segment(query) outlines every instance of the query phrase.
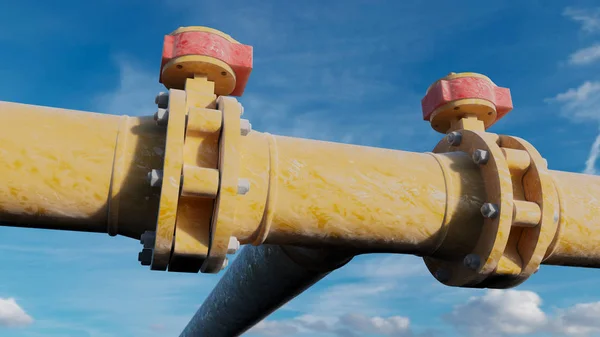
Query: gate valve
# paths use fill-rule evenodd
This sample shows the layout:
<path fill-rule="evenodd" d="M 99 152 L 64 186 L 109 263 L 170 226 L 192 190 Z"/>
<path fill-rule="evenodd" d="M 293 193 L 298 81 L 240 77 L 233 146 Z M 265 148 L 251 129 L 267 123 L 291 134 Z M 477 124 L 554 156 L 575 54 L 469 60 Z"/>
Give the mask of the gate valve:
<path fill-rule="evenodd" d="M 496 86 L 488 77 L 480 74 L 468 73 L 451 73 L 447 76 L 437 81 L 429 87 L 425 96 L 421 102 L 424 120 L 430 121 L 433 129 L 444 134 L 452 130 L 454 123 L 466 117 L 474 117 L 481 121 L 486 129 L 491 126 L 510 111 L 513 107 L 510 89 Z"/>

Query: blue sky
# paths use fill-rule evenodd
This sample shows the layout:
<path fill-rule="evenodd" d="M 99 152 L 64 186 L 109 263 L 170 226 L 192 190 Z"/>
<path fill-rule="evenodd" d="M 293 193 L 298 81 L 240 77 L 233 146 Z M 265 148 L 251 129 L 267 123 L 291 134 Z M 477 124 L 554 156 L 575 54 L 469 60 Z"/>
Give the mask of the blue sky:
<path fill-rule="evenodd" d="M 429 84 L 450 72 L 473 71 L 489 75 L 498 85 L 511 88 L 515 110 L 493 127 L 492 132 L 516 135 L 531 141 L 548 160 L 551 169 L 596 173 L 595 161 L 600 151 L 600 9 L 596 1 L 365 1 L 229 1 L 153 0 L 43 1 L 21 0 L 4 3 L 0 15 L 0 100 L 118 114 L 149 115 L 154 112 L 153 96 L 162 88 L 157 82 L 163 36 L 182 25 L 204 25 L 223 30 L 240 41 L 254 46 L 254 68 L 242 102 L 255 129 L 272 133 L 415 151 L 430 151 L 440 138 L 421 118 L 420 100 Z M 409 256 L 376 255 L 359 257 L 293 301 L 253 329 L 252 336 L 340 336 L 352 331 L 361 336 L 600 336 L 600 273 L 596 270 L 545 266 L 525 284 L 507 292 L 442 287 L 429 275 L 420 259 Z M 108 235 L 0 228 L 0 335 L 12 337 L 54 336 L 101 337 L 178 335 L 220 276 L 151 272 L 137 263 L 138 241 Z"/>

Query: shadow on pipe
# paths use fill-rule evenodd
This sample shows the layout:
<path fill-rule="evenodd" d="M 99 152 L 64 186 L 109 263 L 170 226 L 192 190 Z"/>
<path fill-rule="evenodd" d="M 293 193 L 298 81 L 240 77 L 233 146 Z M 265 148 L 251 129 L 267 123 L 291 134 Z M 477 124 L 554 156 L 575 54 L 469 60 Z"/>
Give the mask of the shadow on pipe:
<path fill-rule="evenodd" d="M 244 247 L 180 335 L 180 337 L 225 337 L 238 336 L 245 332 L 280 307 L 326 276 L 331 272 L 349 262 L 355 254 L 345 251 L 317 250 L 288 246 L 263 245 Z"/>

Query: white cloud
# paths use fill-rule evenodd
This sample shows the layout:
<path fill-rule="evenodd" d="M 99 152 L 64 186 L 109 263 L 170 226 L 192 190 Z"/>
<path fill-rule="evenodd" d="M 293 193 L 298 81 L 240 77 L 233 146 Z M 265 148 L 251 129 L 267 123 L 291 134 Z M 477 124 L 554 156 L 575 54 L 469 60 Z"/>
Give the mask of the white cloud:
<path fill-rule="evenodd" d="M 597 107 L 600 106 L 600 81 L 587 81 L 576 88 L 571 88 L 564 92 L 559 94 L 552 98 L 546 99 L 547 102 L 556 102 L 562 105 L 561 110 L 564 117 L 579 122 L 596 122 L 600 128 L 600 109 Z M 591 146 L 585 165 L 584 173 L 595 174 L 596 170 L 595 165 L 597 159 L 600 154 L 600 134 Z"/>
<path fill-rule="evenodd" d="M 409 318 L 401 316 L 382 317 L 378 316 L 369 317 L 362 314 L 350 313 L 335 319 L 325 319 L 311 315 L 299 316 L 295 318 L 282 320 L 266 320 L 259 323 L 248 332 L 250 335 L 271 336 L 290 336 L 300 334 L 310 336 L 317 334 L 344 336 L 396 336 L 396 337 L 412 335 Z"/>
<path fill-rule="evenodd" d="M 149 71 L 141 66 L 137 61 L 126 56 L 120 55 L 114 58 L 119 71 L 118 83 L 113 90 L 100 94 L 95 98 L 93 106 L 95 111 L 113 114 L 134 116 L 145 115 L 153 115 L 156 108 L 154 101 L 155 96 L 160 90 L 165 91 L 164 87 L 158 83 L 158 70 L 154 72 Z"/>
<path fill-rule="evenodd" d="M 595 45 L 581 49 L 577 51 L 570 55 L 569 59 L 569 63 L 575 65 L 583 65 L 590 64 L 600 59 L 600 44 L 595 44 Z"/>
<path fill-rule="evenodd" d="M 371 334 L 375 334 L 387 336 L 398 336 L 410 333 L 410 322 L 409 318 L 401 316 L 394 316 L 386 318 L 375 316 L 377 317 L 369 317 L 358 314 L 349 314 L 340 318 L 340 322 L 343 326 L 355 331 Z"/>
<path fill-rule="evenodd" d="M 562 111 L 565 117 L 581 121 L 587 121 L 592 120 L 600 123 L 600 109 L 597 108 L 600 101 L 600 82 L 594 81 L 587 81 L 576 88 L 569 88 L 566 92 L 560 93 L 553 98 L 547 99 L 547 102 L 557 102 L 562 104 Z"/>
<path fill-rule="evenodd" d="M 585 165 L 584 173 L 587 174 L 597 174 L 598 172 L 596 169 L 595 164 L 600 154 L 600 133 L 596 138 L 590 149 L 588 157 L 586 160 Z"/>
<path fill-rule="evenodd" d="M 568 7 L 563 11 L 563 15 L 564 15 L 581 24 L 581 29 L 586 32 L 595 32 L 600 30 L 600 9 L 589 9 Z"/>
<path fill-rule="evenodd" d="M 554 323 L 554 330 L 559 333 L 570 336 L 587 336 L 600 333 L 600 320 L 598 319 L 600 316 L 600 302 L 593 303 L 580 303 L 564 310 L 560 310 L 557 314 L 556 320 Z"/>
<path fill-rule="evenodd" d="M 537 333 L 547 333 L 555 336 L 584 337 L 600 334 L 600 302 L 581 303 L 562 309 L 558 309 L 553 313 L 546 313 L 541 309 L 542 300 L 537 293 L 530 291 L 506 290 L 488 290 L 484 295 L 470 298 L 467 302 L 454 307 L 453 311 L 445 316 L 446 321 L 460 332 L 470 336 L 488 336 L 492 337 L 536 334 Z"/>
<path fill-rule="evenodd" d="M 33 318 L 26 313 L 16 302 L 14 298 L 0 298 L 0 326 L 7 327 L 21 327 L 29 325 L 33 322 Z"/>
<path fill-rule="evenodd" d="M 532 333 L 544 326 L 547 321 L 546 314 L 540 309 L 541 299 L 536 293 L 528 291 L 503 290 L 491 290 L 481 297 L 473 297 L 463 304 L 457 305 L 451 313 L 446 316 L 447 321 L 459 330 L 472 336 L 503 336 Z"/>

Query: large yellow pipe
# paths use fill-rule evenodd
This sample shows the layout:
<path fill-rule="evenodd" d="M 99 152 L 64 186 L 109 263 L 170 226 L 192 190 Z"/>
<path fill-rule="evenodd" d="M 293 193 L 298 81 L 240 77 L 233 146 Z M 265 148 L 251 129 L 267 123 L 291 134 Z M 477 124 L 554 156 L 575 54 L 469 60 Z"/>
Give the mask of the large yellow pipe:
<path fill-rule="evenodd" d="M 97 232 L 107 232 L 113 235 L 119 234 L 136 238 L 146 230 L 155 230 L 159 192 L 152 189 L 147 183 L 146 176 L 149 170 L 162 166 L 162 152 L 164 148 L 164 131 L 156 127 L 155 122 L 149 117 L 135 118 L 10 103 L 0 101 L 0 216 L 0 221 L 17 226 Z"/>
<path fill-rule="evenodd" d="M 485 193 L 479 169 L 466 154 L 458 153 L 445 154 L 417 153 L 271 135 L 266 133 L 254 132 L 243 138 L 239 176 L 250 180 L 250 193 L 237 197 L 236 213 L 231 233 L 243 243 L 259 244 L 264 243 L 312 246 L 334 246 L 370 252 L 389 252 L 428 255 L 436 251 L 447 234 L 446 228 L 455 223 L 480 221 L 481 217 L 479 210 Z M 212 167 L 216 160 L 218 143 L 213 141 L 196 141 L 194 151 L 201 166 Z M 480 231 L 476 228 L 469 233 L 453 236 L 441 249 L 449 254 L 459 246 L 468 252 Z M 211 214 L 210 209 L 199 211 L 213 206 L 202 199 L 195 202 L 186 201 L 186 207 L 198 210 L 196 214 Z M 205 216 L 203 220 L 207 229 L 210 218 Z M 204 236 L 202 244 L 208 245 Z"/>
<path fill-rule="evenodd" d="M 600 177 L 588 175 L 556 171 L 551 171 L 560 200 L 560 214 L 559 231 L 555 239 L 555 244 L 554 248 L 544 262 L 546 264 L 590 267 L 600 268 Z"/>
<path fill-rule="evenodd" d="M 460 153 L 438 154 L 408 152 L 270 135 L 253 131 L 243 139 L 240 176 L 251 180 L 251 191 L 239 197 L 232 234 L 243 243 L 265 243 L 352 248 L 359 252 L 393 252 L 442 257 L 459 256 L 470 251 L 479 234 L 477 226 L 459 225 L 482 223 L 478 208 L 484 200 L 484 185 L 478 169 L 468 156 Z M 0 220 L 8 225 L 111 233 L 137 238 L 146 230 L 155 230 L 160 191 L 149 186 L 146 178 L 149 170 L 162 167 L 165 133 L 150 117 L 134 118 L 0 102 Z M 551 170 L 560 199 L 560 229 L 543 263 L 551 264 L 600 267 L 600 177 Z M 215 167 L 218 143 L 211 135 L 208 142 L 198 138 L 188 151 L 196 152 L 198 165 Z M 199 207 L 207 229 L 213 203 L 201 198 L 194 202 L 186 201 L 186 208 Z"/>

